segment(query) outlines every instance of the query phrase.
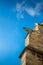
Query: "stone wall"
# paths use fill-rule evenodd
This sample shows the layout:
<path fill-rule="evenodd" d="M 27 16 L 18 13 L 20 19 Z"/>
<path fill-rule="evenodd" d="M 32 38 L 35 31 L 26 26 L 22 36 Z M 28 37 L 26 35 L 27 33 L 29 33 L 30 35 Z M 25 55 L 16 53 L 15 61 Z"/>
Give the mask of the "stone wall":
<path fill-rule="evenodd" d="M 26 65 L 26 51 L 25 51 L 22 56 L 21 59 L 21 65 Z"/>
<path fill-rule="evenodd" d="M 25 46 L 31 45 L 32 46 L 42 51 L 43 51 L 43 26 L 39 25 L 39 30 L 37 31 L 33 31 L 27 35 L 26 39 L 25 40 Z"/>
<path fill-rule="evenodd" d="M 39 32 L 35 32 L 37 31 L 31 33 L 30 41 L 30 45 L 31 45 L 35 48 L 39 49 L 39 50 L 43 51 L 43 34 L 42 34 Z"/>
<path fill-rule="evenodd" d="M 25 40 L 25 46 L 28 46 L 29 44 L 29 34 L 28 34 Z"/>
<path fill-rule="evenodd" d="M 27 50 L 26 59 L 26 65 L 43 65 L 43 60 L 41 56 L 34 52 L 29 50 Z"/>

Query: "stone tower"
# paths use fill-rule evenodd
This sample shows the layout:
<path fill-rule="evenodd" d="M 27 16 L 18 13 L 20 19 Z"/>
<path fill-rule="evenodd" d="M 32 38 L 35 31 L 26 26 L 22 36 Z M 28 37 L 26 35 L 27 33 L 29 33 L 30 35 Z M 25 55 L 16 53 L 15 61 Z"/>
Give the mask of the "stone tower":
<path fill-rule="evenodd" d="M 24 28 L 24 31 L 25 29 L 28 33 L 25 38 L 25 47 L 20 56 L 19 57 L 21 60 L 21 65 L 43 65 L 43 23 L 38 24 L 36 23 L 35 22 L 34 30 L 32 30 L 28 28 Z"/>

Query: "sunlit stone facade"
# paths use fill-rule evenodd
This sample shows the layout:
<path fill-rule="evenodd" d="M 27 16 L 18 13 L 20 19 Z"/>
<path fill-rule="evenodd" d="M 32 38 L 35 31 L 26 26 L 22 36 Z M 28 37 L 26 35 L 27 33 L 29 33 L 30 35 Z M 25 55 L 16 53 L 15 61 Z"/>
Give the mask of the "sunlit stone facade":
<path fill-rule="evenodd" d="M 43 23 L 39 23 L 41 24 L 35 24 L 35 26 L 34 30 L 28 29 L 29 28 L 24 28 L 24 31 L 25 29 L 28 33 L 25 38 L 25 47 L 23 51 L 19 57 L 20 57 L 21 61 L 21 65 L 43 65 Z M 36 29 L 35 30 L 35 28 L 36 28 Z"/>
<path fill-rule="evenodd" d="M 29 44 L 29 34 L 28 34 L 25 40 L 25 46 L 28 46 Z"/>

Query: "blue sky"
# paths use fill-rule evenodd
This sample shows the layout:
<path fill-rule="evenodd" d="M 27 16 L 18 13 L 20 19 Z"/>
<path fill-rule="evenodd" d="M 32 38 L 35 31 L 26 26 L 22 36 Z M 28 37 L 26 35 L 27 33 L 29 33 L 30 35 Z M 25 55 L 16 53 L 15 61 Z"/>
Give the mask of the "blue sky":
<path fill-rule="evenodd" d="M 25 45 L 25 39 L 24 39 L 27 33 L 27 32 L 23 30 L 23 27 L 27 27 L 31 29 L 35 28 L 34 27 L 34 23 L 38 23 L 43 22 L 43 0 L 0 0 L 0 65 L 20 65 L 20 59 L 18 58 L 23 49 L 24 49 Z"/>

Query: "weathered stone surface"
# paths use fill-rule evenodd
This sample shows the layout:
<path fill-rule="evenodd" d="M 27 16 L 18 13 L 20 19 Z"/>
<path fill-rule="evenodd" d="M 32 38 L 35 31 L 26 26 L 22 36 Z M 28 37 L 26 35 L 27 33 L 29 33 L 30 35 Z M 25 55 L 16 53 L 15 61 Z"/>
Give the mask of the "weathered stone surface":
<path fill-rule="evenodd" d="M 43 65 L 43 61 L 42 56 L 32 51 L 28 50 L 27 49 L 26 61 L 26 65 Z"/>
<path fill-rule="evenodd" d="M 26 50 L 25 53 L 22 55 L 21 60 L 21 65 L 26 65 Z M 24 61 L 24 59 L 25 59 L 25 60 Z"/>
<path fill-rule="evenodd" d="M 43 27 L 41 26 L 39 26 L 39 30 L 37 31 L 32 32 L 30 35 L 30 45 L 31 45 L 36 48 L 42 51 L 43 51 Z"/>
<path fill-rule="evenodd" d="M 21 65 L 43 65 L 43 24 L 39 24 L 39 25 L 36 26 L 38 27 L 34 27 L 37 29 L 33 30 L 28 29 L 30 30 L 27 29 L 29 28 L 24 28 L 28 33 L 28 34 L 25 39 L 25 47 L 23 51 L 20 56 L 21 60 Z"/>
<path fill-rule="evenodd" d="M 29 34 L 28 34 L 25 40 L 25 46 L 28 46 L 29 44 Z"/>

